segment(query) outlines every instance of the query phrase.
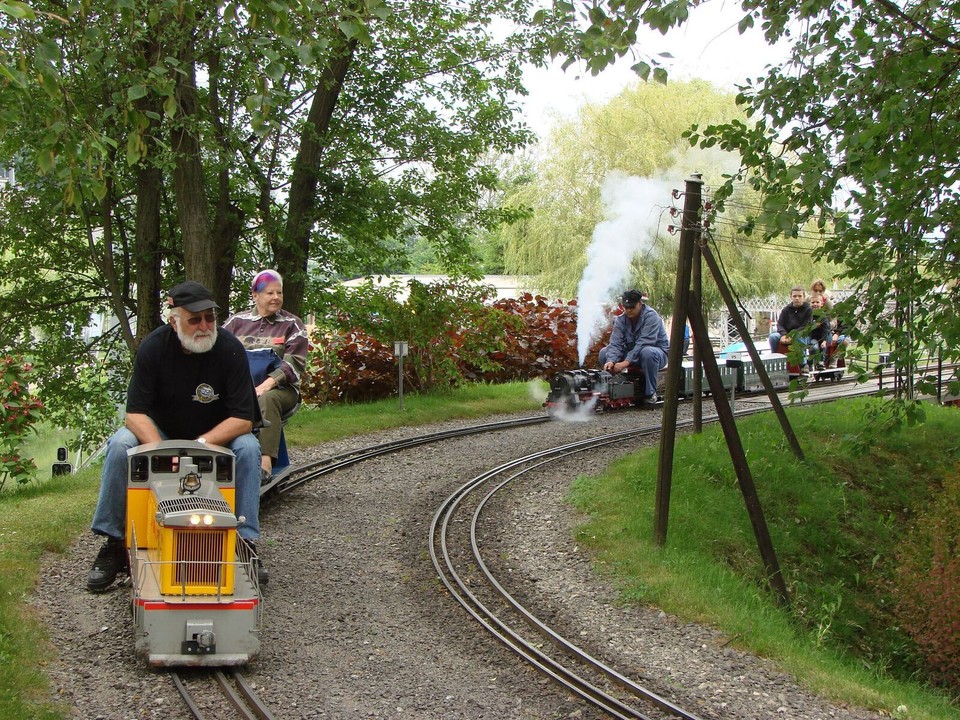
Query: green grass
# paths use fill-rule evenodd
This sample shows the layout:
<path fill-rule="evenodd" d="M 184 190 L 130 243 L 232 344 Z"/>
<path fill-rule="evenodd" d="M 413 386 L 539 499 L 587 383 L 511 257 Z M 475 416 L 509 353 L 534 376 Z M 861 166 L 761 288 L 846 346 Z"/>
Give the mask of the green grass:
<path fill-rule="evenodd" d="M 51 466 L 57 462 L 57 449 L 62 446 L 66 446 L 68 442 L 73 439 L 75 432 L 50 428 L 41 424 L 37 429 L 37 433 L 29 435 L 22 449 L 23 456 L 32 458 L 38 469 L 37 478 L 42 481 L 51 478 Z M 68 462 L 73 463 L 74 459 L 74 453 L 68 453 Z"/>
<path fill-rule="evenodd" d="M 469 385 L 452 392 L 420 395 L 405 395 L 401 411 L 398 399 L 363 403 L 301 408 L 288 423 L 285 430 L 287 441 L 291 447 L 308 446 L 353 435 L 406 426 L 417 426 L 453 419 L 471 419 L 501 413 L 541 412 L 547 391 L 546 382 L 532 381 L 528 383 L 512 383 L 499 385 L 483 384 Z"/>
<path fill-rule="evenodd" d="M 45 641 L 45 632 L 24 601 L 35 585 L 40 557 L 47 552 L 62 552 L 78 534 L 88 527 L 95 503 L 99 477 L 95 470 L 87 470 L 76 475 L 55 477 L 41 484 L 35 484 L 0 494 L 0 627 L 0 717 L 24 720 L 61 718 L 69 715 L 43 700 L 48 690 L 48 682 L 41 671 L 53 651 Z"/>
<path fill-rule="evenodd" d="M 918 667 L 910 642 L 894 628 L 890 585 L 898 543 L 906 540 L 910 519 L 927 503 L 944 473 L 955 473 L 960 455 L 960 417 L 955 410 L 930 408 L 927 424 L 876 440 L 864 456 L 852 456 L 843 440 L 860 430 L 867 400 L 821 407 L 791 408 L 788 413 L 808 457 L 802 464 L 792 456 L 774 419 L 769 414 L 748 419 L 738 425 L 782 572 L 791 594 L 792 612 L 776 607 L 722 434 L 717 426 L 706 428 L 702 435 L 677 439 L 667 543 L 658 549 L 652 541 L 657 472 L 656 451 L 647 451 L 621 460 L 600 476 L 579 478 L 571 491 L 571 500 L 592 517 L 577 534 L 621 585 L 625 601 L 652 604 L 690 621 L 705 622 L 722 630 L 734 644 L 774 659 L 818 692 L 835 699 L 891 712 L 905 705 L 911 718 L 958 718 L 960 711 L 946 697 L 906 681 Z"/>
<path fill-rule="evenodd" d="M 838 700 L 880 709 L 902 718 L 959 718 L 957 707 L 919 685 L 891 679 L 836 648 L 863 620 L 856 612 L 886 597 L 874 581 L 887 571 L 894 545 L 907 520 L 901 508 L 916 508 L 930 492 L 939 473 L 957 470 L 960 416 L 953 410 L 928 409 L 928 424 L 886 438 L 862 458 L 851 458 L 839 447 L 841 439 L 859 429 L 864 406 L 853 404 L 788 410 L 809 457 L 806 465 L 793 460 L 772 415 L 754 417 L 740 426 L 778 556 L 799 613 L 799 621 L 775 607 L 762 578 L 757 551 L 724 443 L 715 428 L 678 440 L 667 547 L 660 551 L 650 544 L 656 465 L 654 453 L 642 453 L 617 464 L 601 477 L 578 479 L 570 496 L 594 518 L 577 533 L 622 585 L 624 601 L 656 604 L 686 619 L 712 623 L 735 643 L 774 659 L 812 688 Z M 99 469 L 91 468 L 69 477 L 58 477 L 0 494 L 0 717 L 57 720 L 70 714 L 43 700 L 50 691 L 42 668 L 53 652 L 24 599 L 36 582 L 39 559 L 44 552 L 61 552 L 76 536 L 87 531 L 96 499 Z M 299 446 L 396 427 L 510 412 L 540 412 L 544 386 L 518 383 L 506 386 L 476 386 L 442 395 L 405 397 L 402 413 L 397 400 L 300 411 L 287 427 L 289 444 Z M 869 568 L 856 578 L 839 561 L 851 557 Z M 61 438 L 46 438 L 53 453 Z M 909 712 L 895 714 L 902 704 Z"/>

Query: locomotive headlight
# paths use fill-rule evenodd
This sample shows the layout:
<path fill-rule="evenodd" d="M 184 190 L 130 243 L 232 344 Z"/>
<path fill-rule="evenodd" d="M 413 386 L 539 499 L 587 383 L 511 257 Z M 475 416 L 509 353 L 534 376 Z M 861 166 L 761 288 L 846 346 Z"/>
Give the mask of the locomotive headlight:
<path fill-rule="evenodd" d="M 192 514 L 189 519 L 190 525 L 196 526 L 201 523 L 201 516 L 198 514 Z"/>
<path fill-rule="evenodd" d="M 205 514 L 203 517 L 203 524 L 207 526 L 213 525 L 214 521 L 214 520 L 213 516 L 209 514 Z"/>

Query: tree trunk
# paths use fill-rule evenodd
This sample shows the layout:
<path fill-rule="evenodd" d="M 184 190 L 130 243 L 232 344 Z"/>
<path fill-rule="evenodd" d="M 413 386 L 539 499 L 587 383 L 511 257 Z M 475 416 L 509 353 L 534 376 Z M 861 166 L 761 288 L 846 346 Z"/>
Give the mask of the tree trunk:
<path fill-rule="evenodd" d="M 160 201 L 162 178 L 161 170 L 153 165 L 140 164 L 138 168 L 137 181 L 137 209 L 135 235 L 135 270 L 137 301 L 137 324 L 136 345 L 161 324 L 160 271 L 160 225 L 161 227 Z"/>
<path fill-rule="evenodd" d="M 204 177 L 199 141 L 193 130 L 193 125 L 198 122 L 197 113 L 197 96 L 195 80 L 195 63 L 190 49 L 186 47 L 180 55 L 188 74 L 179 77 L 175 91 L 178 109 L 177 123 L 171 132 L 171 147 L 175 157 L 173 181 L 177 204 L 179 225 L 182 235 L 186 279 L 200 282 L 212 291 L 216 285 L 217 265 L 216 244 L 212 241 L 209 214 L 204 184 Z"/>
<path fill-rule="evenodd" d="M 121 285 L 114 264 L 114 244 L 113 215 L 114 201 L 112 180 L 108 180 L 106 193 L 101 203 L 102 211 L 101 215 L 103 244 L 102 257 L 102 269 L 109 292 L 112 310 L 118 321 L 120 333 L 131 352 L 136 350 L 137 344 L 131 328 L 126 306 L 124 301 L 127 296 L 126 287 Z M 88 229 L 91 244 L 94 234 Z"/>
<path fill-rule="evenodd" d="M 301 315 L 309 251 L 310 236 L 316 217 L 318 177 L 325 139 L 344 79 L 352 61 L 357 43 L 355 39 L 345 40 L 342 52 L 331 60 L 320 79 L 300 141 L 300 146 L 294 165 L 290 186 L 288 219 L 284 238 L 274 249 L 277 269 L 284 277 L 284 307 L 294 314 Z"/>
<path fill-rule="evenodd" d="M 218 184 L 218 193 L 212 245 L 216 254 L 215 276 L 213 284 L 209 286 L 222 310 L 222 314 L 228 314 L 230 310 L 230 291 L 239 240 L 244 224 L 244 215 L 243 210 L 230 202 L 230 188 L 229 171 L 225 168 L 219 173 Z"/>

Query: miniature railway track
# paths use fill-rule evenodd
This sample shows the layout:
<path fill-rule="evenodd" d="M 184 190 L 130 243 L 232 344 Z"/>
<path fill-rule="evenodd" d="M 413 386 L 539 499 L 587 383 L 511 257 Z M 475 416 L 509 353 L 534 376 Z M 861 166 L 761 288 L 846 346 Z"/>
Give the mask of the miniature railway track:
<path fill-rule="evenodd" d="M 545 415 L 489 423 L 427 434 L 370 446 L 328 457 L 318 461 L 291 468 L 277 479 L 276 483 L 272 488 L 276 494 L 284 494 L 305 483 L 340 469 L 383 455 L 431 443 L 453 438 L 550 422 L 551 418 Z"/>
<path fill-rule="evenodd" d="M 559 634 L 517 601 L 492 574 L 483 558 L 477 538 L 477 526 L 485 505 L 498 492 L 528 472 L 571 455 L 659 432 L 659 425 L 651 425 L 645 428 L 623 431 L 559 446 L 509 461 L 470 480 L 447 498 L 435 514 L 430 527 L 430 553 L 434 566 L 444 585 L 461 606 L 503 644 L 566 689 L 613 717 L 646 719 L 645 709 L 637 706 L 635 700 L 639 699 L 683 720 L 698 720 L 696 716 L 618 672 Z M 626 691 L 628 697 L 619 697 L 611 691 L 610 684 Z M 542 643 L 543 636 L 553 644 L 546 646 Z M 560 655 L 550 653 L 549 646 L 559 651 Z M 530 627 L 540 634 L 530 637 Z M 478 582 L 477 570 L 485 583 Z"/>
<path fill-rule="evenodd" d="M 226 672 L 217 670 L 198 674 L 186 681 L 179 671 L 170 672 L 175 686 L 195 720 L 205 720 L 206 716 L 195 698 L 202 693 L 191 690 L 191 685 L 203 685 L 202 696 L 206 698 L 206 704 L 210 703 L 211 692 L 208 686 L 215 682 L 225 700 L 233 706 L 237 716 L 249 720 L 275 720 L 269 709 L 257 695 L 239 672 L 235 671 Z"/>
<path fill-rule="evenodd" d="M 511 460 L 468 481 L 448 497 L 436 512 L 430 525 L 430 555 L 437 573 L 447 590 L 463 608 L 501 643 L 566 689 L 613 717 L 647 719 L 650 706 L 671 716 L 689 720 L 698 720 L 698 716 L 666 699 L 599 660 L 551 627 L 518 601 L 493 574 L 483 556 L 478 538 L 478 528 L 485 506 L 496 494 L 526 474 L 576 454 L 659 433 L 659 415 L 655 422 L 627 430 L 565 444 Z M 829 384 L 816 388 L 804 402 L 817 403 L 876 392 L 863 386 L 857 391 Z M 736 413 L 740 417 L 768 410 L 768 406 L 755 404 Z M 678 429 L 688 429 L 694 424 L 690 420 L 678 422 Z"/>
<path fill-rule="evenodd" d="M 544 623 L 517 601 L 490 572 L 480 550 L 476 534 L 477 523 L 488 498 L 526 472 L 577 453 L 618 443 L 626 439 L 660 432 L 660 414 L 635 411 L 642 417 L 641 426 L 552 448 L 507 462 L 469 481 L 452 494 L 435 514 L 430 528 L 430 554 L 438 575 L 453 597 L 486 629 L 525 660 L 555 681 L 612 717 L 623 718 L 647 718 L 652 705 L 659 713 L 692 720 L 698 720 L 696 716 L 596 659 Z M 443 440 L 554 421 L 545 415 L 492 423 L 438 432 L 366 447 L 293 468 L 274 488 L 278 494 L 285 493 L 309 481 L 365 460 Z M 839 397 L 876 393 L 876 383 L 865 383 L 851 394 L 848 382 L 810 383 L 804 403 L 829 402 Z M 740 405 L 736 414 L 741 417 L 770 409 L 766 396 L 741 394 L 736 400 L 749 400 L 749 406 Z M 470 528 L 470 538 L 457 543 L 462 550 L 450 553 L 449 529 L 457 526 Z M 472 521 L 460 521 L 454 518 L 469 502 L 475 504 Z M 464 565 L 478 569 L 479 573 L 463 570 Z M 486 602 L 479 597 L 480 592 L 493 599 Z M 686 428 L 693 423 L 680 422 L 677 427 Z M 544 644 L 554 650 L 552 654 L 543 648 Z M 716 419 L 705 415 L 704 423 Z"/>

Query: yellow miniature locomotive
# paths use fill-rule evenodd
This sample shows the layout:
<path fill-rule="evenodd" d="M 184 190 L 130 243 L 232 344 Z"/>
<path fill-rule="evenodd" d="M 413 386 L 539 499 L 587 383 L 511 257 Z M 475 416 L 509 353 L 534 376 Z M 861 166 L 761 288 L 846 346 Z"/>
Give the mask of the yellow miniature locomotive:
<path fill-rule="evenodd" d="M 127 490 L 127 545 L 130 559 L 136 650 L 151 666 L 235 666 L 247 663 L 259 653 L 261 598 L 251 548 L 237 534 L 238 519 L 235 514 L 235 457 L 228 448 L 177 439 L 142 445 L 128 451 L 129 463 Z"/>

